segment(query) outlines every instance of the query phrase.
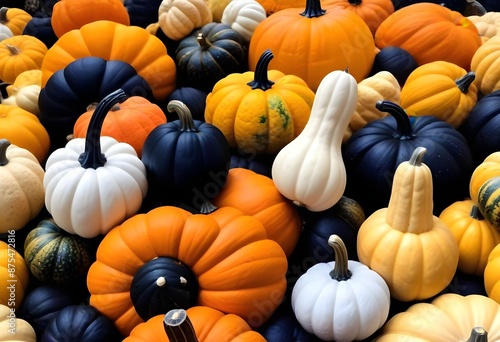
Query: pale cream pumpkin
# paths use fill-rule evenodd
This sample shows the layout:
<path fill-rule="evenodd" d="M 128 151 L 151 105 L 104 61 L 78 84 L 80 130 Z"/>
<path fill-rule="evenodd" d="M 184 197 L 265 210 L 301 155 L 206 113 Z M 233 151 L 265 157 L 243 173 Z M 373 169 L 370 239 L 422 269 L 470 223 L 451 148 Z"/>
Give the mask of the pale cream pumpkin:
<path fill-rule="evenodd" d="M 193 30 L 213 21 L 212 11 L 210 9 L 207 2 L 204 0 L 163 0 L 159 6 L 158 15 L 158 23 L 162 31 L 169 38 L 178 41 L 188 36 Z"/>
<path fill-rule="evenodd" d="M 33 327 L 25 320 L 16 317 L 16 312 L 11 310 L 7 305 L 0 304 L 0 341 L 17 342 L 37 342 L 37 337 Z"/>
<path fill-rule="evenodd" d="M 481 16 L 477 15 L 469 16 L 467 17 L 476 27 L 480 36 L 484 44 L 488 39 L 500 34 L 500 12 L 488 12 Z"/>

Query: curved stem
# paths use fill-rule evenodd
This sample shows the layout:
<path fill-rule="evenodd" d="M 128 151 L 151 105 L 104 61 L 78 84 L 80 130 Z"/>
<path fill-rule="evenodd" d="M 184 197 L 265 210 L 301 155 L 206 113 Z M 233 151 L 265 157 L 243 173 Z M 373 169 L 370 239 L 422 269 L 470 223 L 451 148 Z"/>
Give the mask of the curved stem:
<path fill-rule="evenodd" d="M 173 309 L 166 313 L 163 321 L 164 329 L 170 342 L 198 342 L 194 328 L 185 310 L 181 309 Z"/>
<path fill-rule="evenodd" d="M 125 93 L 123 89 L 118 89 L 105 97 L 100 101 L 92 115 L 88 127 L 87 133 L 85 139 L 85 150 L 79 157 L 79 162 L 83 168 L 92 168 L 97 169 L 97 168 L 105 165 L 106 161 L 106 157 L 101 152 L 101 146 L 100 139 L 102 126 L 105 118 L 110 109 L 117 103 L 122 102 L 128 97 Z"/>
<path fill-rule="evenodd" d="M 469 338 L 466 342 L 487 342 L 488 340 L 488 335 L 485 329 L 481 327 L 475 327 L 474 329 L 473 327 L 471 334 Z"/>
<path fill-rule="evenodd" d="M 312 18 L 319 17 L 325 14 L 326 10 L 322 9 L 320 0 L 306 0 L 306 3 L 305 10 L 299 14 L 308 18 Z"/>
<path fill-rule="evenodd" d="M 10 54 L 13 56 L 17 55 L 21 53 L 21 50 L 17 47 L 13 45 L 8 44 L 4 44 L 7 49 L 8 49 Z"/>
<path fill-rule="evenodd" d="M 455 82 L 460 91 L 465 94 L 468 92 L 469 88 L 469 87 L 473 82 L 475 79 L 475 74 L 472 70 L 465 75 L 459 79 Z"/>
<path fill-rule="evenodd" d="M 212 45 L 210 41 L 204 36 L 202 32 L 199 32 L 197 35 L 197 40 L 199 44 L 203 49 L 207 49 L 208 48 Z"/>
<path fill-rule="evenodd" d="M 7 13 L 9 9 L 8 7 L 1 7 L 0 10 L 0 23 L 4 24 L 5 23 L 8 21 L 7 17 Z"/>
<path fill-rule="evenodd" d="M 470 217 L 476 220 L 484 220 L 484 217 L 477 206 L 475 205 L 473 205 L 470 212 Z"/>
<path fill-rule="evenodd" d="M 4 166 L 8 164 L 9 162 L 6 155 L 7 148 L 11 145 L 10 141 L 6 139 L 0 139 L 0 166 Z"/>
<path fill-rule="evenodd" d="M 274 56 L 272 52 L 268 49 L 263 52 L 259 58 L 258 62 L 257 62 L 253 80 L 247 84 L 253 89 L 259 89 L 264 90 L 270 89 L 275 82 L 269 80 L 268 75 L 268 67 L 270 62 Z"/>
<path fill-rule="evenodd" d="M 411 126 L 411 123 L 408 116 L 404 110 L 398 105 L 390 101 L 385 100 L 381 100 L 376 103 L 376 108 L 380 111 L 384 112 L 388 112 L 392 117 L 394 117 L 397 123 L 397 134 L 395 137 L 396 139 L 405 140 L 409 140 L 414 139 L 415 135 Z"/>
<path fill-rule="evenodd" d="M 193 132 L 198 132 L 199 130 L 195 127 L 193 118 L 191 113 L 188 107 L 182 102 L 178 100 L 171 100 L 167 105 L 167 110 L 172 113 L 172 112 L 176 112 L 181 122 L 181 127 L 180 131 Z"/>
<path fill-rule="evenodd" d="M 413 166 L 417 166 L 417 167 L 422 165 L 422 160 L 427 150 L 425 147 L 417 147 L 413 152 L 408 162 L 409 164 Z"/>
<path fill-rule="evenodd" d="M 328 242 L 329 246 L 334 250 L 334 256 L 335 260 L 334 269 L 329 273 L 333 280 L 341 281 L 349 280 L 352 274 L 348 267 L 348 258 L 346 246 L 342 240 L 339 236 L 334 234 L 329 237 Z"/>

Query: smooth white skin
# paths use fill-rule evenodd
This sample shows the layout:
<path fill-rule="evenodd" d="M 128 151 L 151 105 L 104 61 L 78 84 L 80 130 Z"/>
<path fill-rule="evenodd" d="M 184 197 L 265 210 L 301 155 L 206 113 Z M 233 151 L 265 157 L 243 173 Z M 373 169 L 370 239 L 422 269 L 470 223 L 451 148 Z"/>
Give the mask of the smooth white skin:
<path fill-rule="evenodd" d="M 266 18 L 267 16 L 265 9 L 260 3 L 254 0 L 231 0 L 225 8 L 222 15 L 221 22 L 228 25 L 233 29 L 239 33 L 246 42 L 249 42 L 258 24 Z"/>
<path fill-rule="evenodd" d="M 86 169 L 81 166 L 78 159 L 85 146 L 85 139 L 79 138 L 69 141 L 65 147 L 55 150 L 49 157 L 46 163 L 46 170 L 44 179 L 45 195 L 45 205 L 57 225 L 68 232 L 87 238 L 95 237 L 101 234 L 105 234 L 114 227 L 136 213 L 140 208 L 147 191 L 148 186 L 145 166 L 138 157 L 133 147 L 125 143 L 120 143 L 110 137 L 101 137 L 101 149 L 107 160 L 105 165 L 96 169 L 90 168 Z"/>
<path fill-rule="evenodd" d="M 329 272 L 333 269 L 335 262 L 323 263 L 316 264 L 300 277 L 293 288 L 291 302 L 296 318 L 304 329 L 325 341 L 348 342 L 346 341 L 362 340 L 372 335 L 386 322 L 390 307 L 390 294 L 389 289 L 382 277 L 365 265 L 349 259 L 347 268 L 353 273 L 350 279 L 343 281 L 338 281 L 331 278 Z"/>

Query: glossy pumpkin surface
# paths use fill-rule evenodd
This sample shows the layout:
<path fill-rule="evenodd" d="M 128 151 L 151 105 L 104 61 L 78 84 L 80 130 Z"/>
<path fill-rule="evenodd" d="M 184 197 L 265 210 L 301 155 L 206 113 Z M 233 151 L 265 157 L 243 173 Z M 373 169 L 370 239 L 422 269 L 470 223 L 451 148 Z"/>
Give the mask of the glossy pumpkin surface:
<path fill-rule="evenodd" d="M 479 203 L 479 195 L 480 189 L 485 182 L 492 178 L 500 176 L 500 152 L 493 152 L 486 157 L 474 170 L 470 178 L 469 187 L 469 191 L 470 197 L 474 202 L 477 206 Z"/>
<path fill-rule="evenodd" d="M 500 303 L 500 279 L 499 275 L 500 259 L 500 245 L 497 245 L 491 252 L 488 257 L 488 260 L 484 272 L 484 284 L 487 295 L 498 303 Z"/>
<path fill-rule="evenodd" d="M 496 36 L 491 38 L 477 49 L 472 57 L 471 64 L 471 70 L 475 72 L 476 75 L 475 84 L 483 95 L 486 95 L 497 90 L 500 90 L 500 78 L 497 74 L 496 71 L 498 67 L 498 56 L 500 56 L 500 36 Z"/>

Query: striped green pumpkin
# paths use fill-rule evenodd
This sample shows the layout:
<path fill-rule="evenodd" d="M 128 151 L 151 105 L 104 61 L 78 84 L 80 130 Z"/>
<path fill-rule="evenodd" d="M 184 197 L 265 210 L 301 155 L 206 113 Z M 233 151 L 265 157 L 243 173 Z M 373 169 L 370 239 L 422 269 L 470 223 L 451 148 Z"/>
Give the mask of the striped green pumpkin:
<path fill-rule="evenodd" d="M 66 285 L 80 280 L 85 277 L 88 270 L 93 260 L 91 256 L 90 248 L 84 238 L 76 235 L 70 234 L 63 230 L 51 219 L 44 219 L 34 229 L 29 232 L 25 240 L 24 247 L 24 254 L 25 260 L 32 275 L 38 280 L 44 283 Z"/>
<path fill-rule="evenodd" d="M 487 220 L 500 230 L 500 177 L 493 177 L 484 182 L 480 188 L 478 194 L 478 207 L 486 220 Z"/>

